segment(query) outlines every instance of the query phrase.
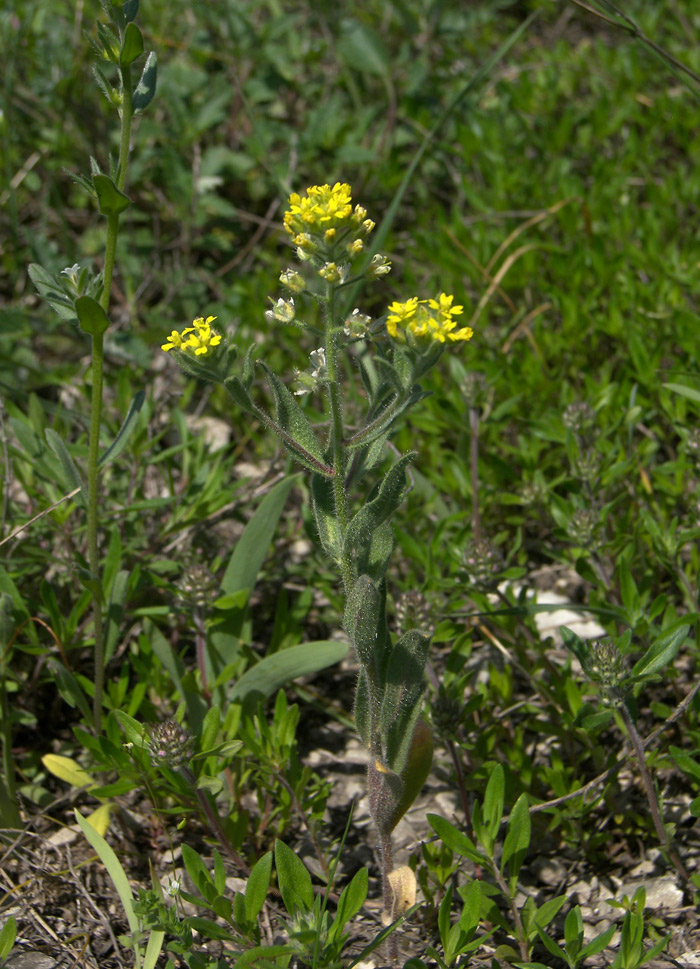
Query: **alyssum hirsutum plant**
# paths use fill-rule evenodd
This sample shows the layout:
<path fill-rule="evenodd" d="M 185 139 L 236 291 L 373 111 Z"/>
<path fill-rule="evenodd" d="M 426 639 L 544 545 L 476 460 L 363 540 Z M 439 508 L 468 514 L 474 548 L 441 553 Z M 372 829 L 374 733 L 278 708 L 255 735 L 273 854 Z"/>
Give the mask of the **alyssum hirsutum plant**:
<path fill-rule="evenodd" d="M 391 519 L 407 493 L 407 468 L 417 455 L 406 453 L 386 468 L 389 438 L 400 417 L 426 395 L 419 382 L 436 363 L 447 346 L 471 340 L 473 329 L 457 324 L 463 310 L 448 293 L 391 303 L 385 316 L 374 321 L 359 309 L 347 309 L 347 290 L 362 278 L 381 278 L 390 272 L 390 262 L 380 253 L 367 260 L 366 242 L 375 225 L 361 205 L 353 205 L 349 184 L 310 186 L 303 194 L 292 194 L 283 220 L 301 267 L 285 269 L 279 279 L 287 294 L 273 301 L 266 317 L 274 324 L 295 326 L 311 336 L 317 345 L 310 353 L 310 368 L 295 374 L 293 390 L 262 359 L 254 361 L 251 347 L 237 367 L 238 350 L 231 340 L 213 327 L 216 316 L 198 317 L 187 329 L 172 332 L 161 349 L 174 353 L 184 372 L 197 378 L 222 383 L 237 406 L 275 433 L 294 458 L 310 473 L 310 495 L 320 545 L 339 571 L 345 598 L 344 626 L 360 665 L 355 698 L 355 725 L 369 752 L 368 776 L 370 809 L 380 837 L 386 917 L 397 914 L 393 890 L 391 832 L 419 793 L 432 763 L 432 736 L 420 712 L 429 637 L 412 629 L 393 642 L 386 617 L 386 577 L 393 548 Z M 341 354 L 351 354 L 364 388 L 362 415 L 348 398 Z M 317 394 L 328 411 L 327 433 L 323 441 L 299 402 L 305 394 Z M 275 406 L 271 412 L 254 398 L 253 382 L 257 367 L 264 373 Z M 304 320 L 304 307 L 315 308 L 313 325 Z"/>

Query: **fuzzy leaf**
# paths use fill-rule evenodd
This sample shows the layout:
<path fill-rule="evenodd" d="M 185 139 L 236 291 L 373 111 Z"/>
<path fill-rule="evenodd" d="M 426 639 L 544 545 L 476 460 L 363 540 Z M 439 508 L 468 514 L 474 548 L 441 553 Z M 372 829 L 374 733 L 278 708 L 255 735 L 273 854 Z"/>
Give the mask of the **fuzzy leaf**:
<path fill-rule="evenodd" d="M 382 685 L 384 691 L 380 717 L 380 729 L 383 741 L 383 751 L 387 767 L 395 773 L 401 774 L 407 758 L 414 727 L 420 713 L 420 701 L 424 691 L 424 671 L 430 639 L 416 630 L 410 630 L 391 648 Z"/>
<path fill-rule="evenodd" d="M 315 471 L 322 471 L 327 468 L 321 447 L 312 426 L 294 396 L 277 376 L 264 362 L 259 363 L 265 372 L 275 402 L 277 422 L 279 426 L 278 433 L 284 445 L 305 467 Z"/>
<path fill-rule="evenodd" d="M 344 626 L 362 664 L 367 668 L 374 670 L 376 676 L 381 665 L 378 651 L 382 644 L 379 634 L 380 626 L 384 621 L 384 604 L 383 597 L 376 585 L 367 575 L 361 575 L 354 584 L 347 598 L 344 616 Z"/>
<path fill-rule="evenodd" d="M 104 466 L 117 458 L 123 451 L 131 435 L 136 427 L 138 418 L 145 401 L 145 394 L 144 390 L 139 390 L 133 398 L 126 416 L 113 442 L 100 457 L 98 463 L 100 467 Z"/>
<path fill-rule="evenodd" d="M 48 445 L 59 460 L 65 476 L 65 484 L 69 492 L 79 488 L 80 496 L 80 502 L 83 507 L 87 506 L 86 489 L 79 471 L 62 438 L 52 428 L 45 428 L 45 435 Z"/>
<path fill-rule="evenodd" d="M 140 78 L 133 92 L 132 101 L 132 108 L 135 114 L 140 113 L 149 105 L 155 94 L 157 81 L 157 56 L 154 51 L 150 51 L 147 56 Z"/>
<path fill-rule="evenodd" d="M 336 512 L 332 481 L 326 476 L 314 473 L 311 479 L 312 508 L 320 543 L 327 555 L 336 563 L 340 560 L 342 549 L 342 534 L 339 526 Z"/>

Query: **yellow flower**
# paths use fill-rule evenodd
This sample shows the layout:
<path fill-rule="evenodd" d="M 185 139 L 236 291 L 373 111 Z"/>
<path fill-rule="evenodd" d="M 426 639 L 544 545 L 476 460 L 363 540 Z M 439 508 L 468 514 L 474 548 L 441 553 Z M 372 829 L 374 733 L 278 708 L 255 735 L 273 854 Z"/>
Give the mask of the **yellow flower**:
<path fill-rule="evenodd" d="M 401 342 L 405 342 L 407 333 L 419 341 L 426 340 L 443 343 L 470 340 L 474 332 L 469 326 L 456 329 L 457 323 L 454 317 L 459 316 L 463 313 L 463 306 L 453 304 L 454 296 L 443 293 L 435 298 L 419 300 L 416 296 L 403 303 L 395 302 L 389 306 L 386 325 L 389 335 Z"/>
<path fill-rule="evenodd" d="M 186 353 L 192 353 L 197 356 L 208 354 L 210 349 L 219 345 L 222 339 L 221 335 L 212 330 L 211 324 L 217 317 L 210 316 L 205 320 L 201 317 L 194 320 L 193 325 L 180 332 L 173 330 L 167 341 L 160 348 L 167 352 L 174 348 Z"/>
<path fill-rule="evenodd" d="M 294 237 L 301 233 L 325 233 L 329 230 L 344 226 L 349 223 L 352 216 L 351 189 L 349 184 L 337 182 L 332 188 L 327 184 L 320 186 L 310 186 L 304 195 L 292 193 L 289 199 L 289 209 L 284 215 L 285 229 Z"/>

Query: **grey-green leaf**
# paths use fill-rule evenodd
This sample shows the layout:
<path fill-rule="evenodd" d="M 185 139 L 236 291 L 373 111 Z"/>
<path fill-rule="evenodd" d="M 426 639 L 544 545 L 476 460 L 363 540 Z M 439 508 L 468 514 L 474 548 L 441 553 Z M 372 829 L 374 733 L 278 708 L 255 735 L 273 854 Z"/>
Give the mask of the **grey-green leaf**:
<path fill-rule="evenodd" d="M 157 81 L 157 57 L 156 52 L 152 51 L 148 53 L 144 67 L 139 80 L 133 92 L 132 101 L 132 106 L 134 113 L 140 113 L 149 105 L 155 94 Z"/>
<path fill-rule="evenodd" d="M 266 657 L 244 673 L 234 686 L 229 696 L 230 700 L 242 701 L 251 694 L 267 697 L 296 677 L 311 674 L 340 662 L 348 653 L 348 644 L 330 641 L 316 641 L 293 646 Z"/>
<path fill-rule="evenodd" d="M 100 457 L 98 463 L 100 467 L 104 466 L 117 458 L 123 451 L 130 437 L 137 425 L 137 421 L 145 400 L 145 391 L 139 390 L 134 396 L 126 416 L 114 440 L 107 450 Z"/>
<path fill-rule="evenodd" d="M 80 489 L 80 502 L 84 508 L 87 504 L 85 485 L 77 468 L 61 437 L 52 428 L 47 428 L 44 433 L 49 446 L 58 459 L 60 463 L 65 476 L 65 484 L 69 491 Z"/>

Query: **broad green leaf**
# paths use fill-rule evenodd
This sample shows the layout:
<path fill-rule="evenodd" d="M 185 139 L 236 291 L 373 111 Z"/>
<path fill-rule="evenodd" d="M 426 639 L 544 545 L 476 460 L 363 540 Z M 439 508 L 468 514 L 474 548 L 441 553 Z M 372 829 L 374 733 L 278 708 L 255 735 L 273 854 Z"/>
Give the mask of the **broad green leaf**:
<path fill-rule="evenodd" d="M 143 37 L 139 28 L 133 23 L 128 23 L 126 28 L 120 53 L 120 63 L 123 68 L 129 66 L 143 53 L 144 49 Z"/>
<path fill-rule="evenodd" d="M 246 884 L 244 899 L 244 906 L 245 916 L 249 924 L 254 924 L 265 902 L 270 881 L 272 866 L 272 852 L 268 851 L 258 860 L 251 871 Z"/>
<path fill-rule="evenodd" d="M 204 862 L 200 856 L 190 845 L 183 843 L 182 848 L 182 856 L 184 864 L 197 890 L 204 899 L 210 903 L 216 898 L 218 894 L 212 877 Z"/>
<path fill-rule="evenodd" d="M 318 641 L 297 645 L 265 657 L 242 676 L 233 687 L 229 695 L 230 701 L 242 701 L 252 693 L 267 697 L 296 677 L 314 673 L 340 662 L 347 654 L 349 648 L 347 644 L 333 641 Z"/>
<path fill-rule="evenodd" d="M 434 814 L 428 814 L 427 819 L 431 827 L 446 846 L 456 853 L 479 864 L 488 865 L 488 860 L 484 854 L 478 851 L 471 839 L 445 818 Z"/>
<path fill-rule="evenodd" d="M 232 594 L 244 589 L 253 590 L 258 574 L 267 556 L 290 490 L 298 480 L 299 475 L 293 475 L 276 484 L 265 496 L 247 524 L 233 550 L 221 583 L 222 592 Z"/>
<path fill-rule="evenodd" d="M 531 826 L 527 795 L 523 793 L 518 799 L 510 815 L 503 851 L 501 869 L 502 873 L 507 865 L 509 866 L 511 894 L 515 894 L 519 872 L 530 843 L 531 831 Z"/>
<path fill-rule="evenodd" d="M 565 946 L 568 955 L 575 959 L 578 957 L 582 946 L 583 934 L 583 921 L 580 906 L 576 905 L 568 912 L 565 920 L 564 931 Z"/>
<path fill-rule="evenodd" d="M 81 329 L 90 335 L 97 336 L 104 334 L 111 324 L 107 315 L 99 302 L 89 295 L 79 296 L 75 301 L 75 309 L 77 314 Z M 94 176 L 94 179 L 99 178 L 106 178 L 106 176 Z"/>
<path fill-rule="evenodd" d="M 72 672 L 56 659 L 51 658 L 47 661 L 49 669 L 56 682 L 59 692 L 69 706 L 78 708 L 87 722 L 92 722 L 92 710 L 85 693 Z"/>
<path fill-rule="evenodd" d="M 131 201 L 127 195 L 121 191 L 110 177 L 101 173 L 97 173 L 92 176 L 93 185 L 97 195 L 100 214 L 108 216 L 118 215 L 130 207 Z M 82 328 L 92 334 L 92 328 L 87 330 L 78 312 Z M 93 299 L 90 297 L 79 297 L 76 301 L 76 310 L 79 299 Z M 103 311 L 104 319 L 107 318 Z M 103 329 L 107 328 L 108 324 Z"/>
<path fill-rule="evenodd" d="M 110 598 L 105 619 L 104 636 L 104 643 L 105 663 L 111 659 L 117 644 L 121 630 L 124 608 L 131 573 L 125 570 L 120 570 L 116 575 L 112 584 Z"/>
<path fill-rule="evenodd" d="M 299 913 L 309 912 L 313 906 L 313 892 L 311 876 L 301 860 L 289 847 L 279 840 L 276 840 L 274 850 L 277 875 L 279 888 L 288 914 L 293 916 Z"/>
<path fill-rule="evenodd" d="M 135 114 L 141 113 L 149 105 L 155 94 L 157 81 L 157 56 L 154 51 L 150 51 L 147 56 L 140 78 L 133 92 L 132 99 L 132 108 Z"/>
<path fill-rule="evenodd" d="M 684 625 L 674 631 L 662 635 L 653 643 L 632 669 L 630 676 L 635 679 L 649 676 L 659 672 L 672 662 L 688 635 L 689 625 Z"/>
<path fill-rule="evenodd" d="M 538 926 L 536 926 L 538 936 L 547 949 L 554 957 L 562 960 L 566 964 L 568 964 L 568 960 L 564 951 L 553 939 Z"/>
<path fill-rule="evenodd" d="M 364 867 L 358 870 L 351 881 L 342 892 L 337 905 L 336 913 L 328 934 L 329 940 L 339 939 L 345 926 L 360 910 L 366 899 L 368 888 L 368 869 Z"/>
<path fill-rule="evenodd" d="M 145 391 L 139 390 L 134 396 L 126 416 L 113 442 L 101 456 L 98 461 L 99 466 L 102 467 L 116 459 L 123 451 L 133 431 L 137 425 L 137 421 L 142 407 L 145 400 Z"/>
<path fill-rule="evenodd" d="M 49 446 L 60 462 L 65 477 L 64 485 L 69 492 L 79 488 L 81 505 L 85 508 L 87 504 L 86 489 L 79 471 L 62 438 L 52 428 L 46 428 L 44 433 Z"/>
<path fill-rule="evenodd" d="M 199 747 L 201 752 L 207 751 L 214 746 L 217 738 L 221 723 L 221 713 L 218 705 L 214 704 L 208 709 L 203 721 L 199 743 Z"/>
<path fill-rule="evenodd" d="M 291 945 L 283 944 L 282 945 L 264 946 L 266 945 L 255 946 L 243 953 L 232 965 L 232 969 L 271 969 L 283 969 L 288 966 L 290 958 L 296 951 Z"/>

